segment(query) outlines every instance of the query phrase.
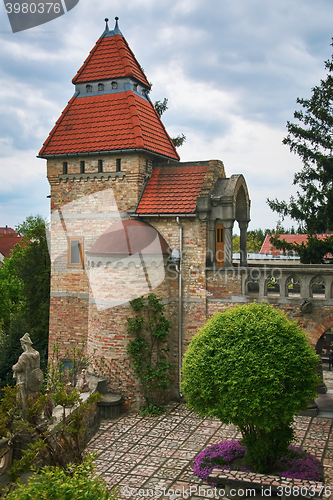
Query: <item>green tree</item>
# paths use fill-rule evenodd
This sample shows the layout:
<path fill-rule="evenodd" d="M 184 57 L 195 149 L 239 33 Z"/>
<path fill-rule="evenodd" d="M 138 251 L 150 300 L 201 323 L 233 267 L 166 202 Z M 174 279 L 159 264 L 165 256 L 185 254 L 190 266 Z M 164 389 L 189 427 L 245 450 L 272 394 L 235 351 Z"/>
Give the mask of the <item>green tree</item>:
<path fill-rule="evenodd" d="M 318 382 L 316 371 L 318 357 L 308 343 L 305 335 L 295 322 L 290 322 L 282 312 L 264 304 L 253 304 L 241 306 L 214 315 L 192 339 L 184 357 L 182 372 L 183 376 L 182 390 L 187 398 L 188 406 L 196 411 L 201 417 L 217 417 L 224 423 L 238 426 L 242 434 L 244 444 L 247 448 L 247 456 L 258 472 L 266 472 L 272 470 L 278 456 L 284 454 L 293 438 L 292 426 L 294 415 L 307 406 L 307 400 L 315 397 L 315 389 Z"/>
<path fill-rule="evenodd" d="M 287 122 L 288 135 L 282 142 L 289 146 L 290 150 L 301 158 L 303 163 L 303 169 L 294 175 L 293 185 L 298 185 L 300 189 L 295 197 L 291 197 L 289 201 L 267 200 L 271 209 L 279 214 L 283 218 L 287 216 L 298 222 L 300 228 L 308 234 L 308 243 L 301 248 L 295 244 L 292 249 L 298 253 L 302 250 L 301 258 L 304 263 L 319 263 L 327 251 L 333 252 L 333 236 L 328 236 L 325 246 L 316 238 L 316 234 L 333 232 L 333 55 L 330 60 L 325 62 L 325 67 L 328 71 L 327 77 L 312 89 L 312 95 L 310 99 L 297 98 L 297 102 L 303 109 L 294 112 L 294 118 L 299 121 L 295 123 Z M 275 238 L 272 242 L 277 248 L 284 249 L 284 243 Z M 309 255 L 305 252 L 309 246 Z"/>
<path fill-rule="evenodd" d="M 5 385 L 12 382 L 12 374 L 11 367 L 17 360 L 18 355 L 21 351 L 19 340 L 25 332 L 29 332 L 35 348 L 40 352 L 42 369 L 46 370 L 47 356 L 49 313 L 50 281 L 50 261 L 46 236 L 46 227 L 44 219 L 39 216 L 29 216 L 24 222 L 15 228 L 26 239 L 26 243 L 22 248 L 17 244 L 9 258 L 5 258 L 0 269 L 0 321 L 1 331 L 0 340 L 2 347 L 0 354 L 0 385 Z"/>

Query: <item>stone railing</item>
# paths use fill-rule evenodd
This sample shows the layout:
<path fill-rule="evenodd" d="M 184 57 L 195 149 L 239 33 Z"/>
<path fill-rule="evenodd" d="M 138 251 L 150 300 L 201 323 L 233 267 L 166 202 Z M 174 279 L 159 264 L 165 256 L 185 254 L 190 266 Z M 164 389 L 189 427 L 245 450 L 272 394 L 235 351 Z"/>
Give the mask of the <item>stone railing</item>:
<path fill-rule="evenodd" d="M 333 265 L 299 265 L 295 266 L 281 265 L 279 266 L 277 262 L 275 265 L 250 265 L 245 268 L 239 268 L 242 279 L 242 294 L 249 298 L 253 298 L 259 301 L 264 299 L 269 302 L 276 303 L 286 303 L 290 302 L 302 304 L 306 308 L 308 304 L 304 301 L 313 302 L 318 302 L 318 305 L 333 305 Z"/>

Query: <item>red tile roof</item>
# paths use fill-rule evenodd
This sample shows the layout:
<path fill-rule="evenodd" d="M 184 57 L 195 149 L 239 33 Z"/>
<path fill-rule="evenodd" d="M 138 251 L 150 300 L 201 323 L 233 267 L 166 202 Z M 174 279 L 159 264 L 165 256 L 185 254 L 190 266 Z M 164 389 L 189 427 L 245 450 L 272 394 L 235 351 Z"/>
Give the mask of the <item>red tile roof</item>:
<path fill-rule="evenodd" d="M 50 134 L 39 154 L 39 156 L 64 154 L 136 149 L 144 149 L 179 161 L 179 156 L 158 115 L 152 103 L 130 91 L 118 93 L 78 98 L 72 97 Z"/>
<path fill-rule="evenodd" d="M 0 254 L 1 254 L 5 257 L 9 258 L 11 250 L 14 249 L 15 245 L 18 244 L 22 247 L 26 244 L 26 240 L 25 240 L 20 236 L 16 236 L 10 235 L 8 236 L 0 235 Z"/>
<path fill-rule="evenodd" d="M 19 232 L 18 234 L 15 230 L 12 229 L 7 226 L 5 227 L 0 227 L 0 238 L 3 235 L 7 235 L 19 236 Z"/>
<path fill-rule="evenodd" d="M 207 166 L 191 166 L 181 167 L 175 166 L 173 167 L 163 167 L 154 169 L 151 177 L 145 189 L 136 211 L 137 214 L 171 214 L 176 213 L 193 214 L 195 210 L 197 199 L 201 191 L 207 170 Z"/>
<path fill-rule="evenodd" d="M 99 38 L 96 44 L 72 81 L 74 84 L 88 82 L 96 81 L 113 78 L 128 77 L 132 77 L 142 83 L 149 88 L 151 87 L 143 71 L 126 41 L 120 34 L 109 37 Z"/>
<path fill-rule="evenodd" d="M 307 239 L 307 234 L 281 234 L 278 239 L 285 240 L 289 243 L 295 243 L 299 244 L 306 243 Z M 284 252 L 275 248 L 269 241 L 271 236 L 267 235 L 261 248 L 260 253 L 265 254 L 271 254 L 277 256 Z M 317 235 L 317 239 L 324 239 L 330 235 L 326 234 Z"/>

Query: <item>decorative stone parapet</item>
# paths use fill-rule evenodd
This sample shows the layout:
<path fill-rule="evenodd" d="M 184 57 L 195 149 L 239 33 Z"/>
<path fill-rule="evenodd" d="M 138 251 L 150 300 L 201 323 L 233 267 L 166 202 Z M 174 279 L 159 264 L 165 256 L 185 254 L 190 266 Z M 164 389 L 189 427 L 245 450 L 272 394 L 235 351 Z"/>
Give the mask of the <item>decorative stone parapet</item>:
<path fill-rule="evenodd" d="M 333 305 L 333 266 L 329 265 L 301 265 L 297 266 L 289 265 L 281 265 L 278 262 L 265 265 L 252 265 L 245 268 L 238 268 L 242 277 L 242 290 L 244 295 L 248 297 L 252 297 L 260 300 L 264 299 L 270 302 L 287 303 L 293 302 L 303 304 L 304 300 L 327 305 Z M 312 306 L 307 303 L 303 305 L 308 307 Z"/>
<path fill-rule="evenodd" d="M 263 497 L 261 498 L 276 496 L 284 500 L 288 498 L 290 500 L 297 497 L 298 499 L 311 498 L 321 498 L 324 494 L 331 493 L 331 488 L 323 483 L 307 480 L 286 478 L 282 478 L 278 476 L 259 474 L 250 472 L 215 469 L 213 469 L 208 477 L 207 482 L 216 484 L 219 488 L 223 487 L 226 496 L 235 500 L 253 497 Z"/>

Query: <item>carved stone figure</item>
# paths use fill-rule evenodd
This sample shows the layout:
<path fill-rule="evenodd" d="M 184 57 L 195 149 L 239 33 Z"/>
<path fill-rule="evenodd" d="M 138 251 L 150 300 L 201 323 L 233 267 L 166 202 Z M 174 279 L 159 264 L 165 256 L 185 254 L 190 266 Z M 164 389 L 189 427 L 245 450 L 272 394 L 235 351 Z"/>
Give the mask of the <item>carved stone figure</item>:
<path fill-rule="evenodd" d="M 14 372 L 13 376 L 16 380 L 16 383 L 19 387 L 19 396 L 22 402 L 22 408 L 25 412 L 27 405 L 27 398 L 30 396 L 35 396 L 41 387 L 43 380 L 43 373 L 40 368 L 40 357 L 39 352 L 32 348 L 32 342 L 28 333 L 25 333 L 23 337 L 20 340 L 23 351 L 24 351 L 20 356 L 18 361 L 12 368 Z"/>
<path fill-rule="evenodd" d="M 89 392 L 89 384 L 86 378 L 86 370 L 82 368 L 81 377 L 78 384 L 78 388 L 79 388 L 81 392 Z"/>

